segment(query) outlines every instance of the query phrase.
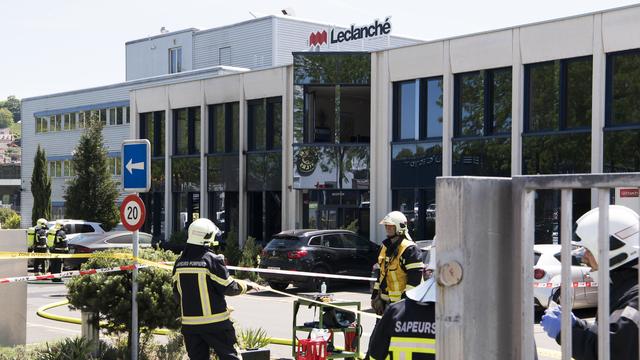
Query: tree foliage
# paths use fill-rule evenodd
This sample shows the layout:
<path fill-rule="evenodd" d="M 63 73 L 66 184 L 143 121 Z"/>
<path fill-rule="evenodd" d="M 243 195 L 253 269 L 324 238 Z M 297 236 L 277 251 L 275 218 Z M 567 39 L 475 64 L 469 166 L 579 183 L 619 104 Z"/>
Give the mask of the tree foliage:
<path fill-rule="evenodd" d="M 5 108 L 11 112 L 13 118 L 16 122 L 21 120 L 21 101 L 14 96 L 10 94 L 5 101 L 0 101 L 0 108 Z"/>
<path fill-rule="evenodd" d="M 34 160 L 34 167 L 31 180 L 31 190 L 34 202 L 33 202 L 31 223 L 35 224 L 38 218 L 51 219 L 51 182 L 47 172 L 47 167 L 45 151 L 38 146 Z"/>
<path fill-rule="evenodd" d="M 108 324 L 105 329 L 108 333 L 120 333 L 129 332 L 131 325 L 131 288 L 132 276 L 131 272 L 119 272 L 88 275 L 74 278 L 67 284 L 69 301 L 72 308 L 92 312 L 99 313 L 100 320 L 105 320 Z M 179 308 L 173 296 L 171 271 L 153 267 L 148 267 L 139 270 L 138 281 L 139 286 L 138 301 L 139 321 L 140 327 L 149 331 L 159 328 L 179 329 L 180 324 L 179 319 L 180 315 Z M 83 269 L 114 267 L 129 264 L 131 260 L 104 258 L 92 258 L 82 265 Z M 142 249 L 139 257 L 149 260 L 158 262 L 167 261 L 175 261 L 178 256 L 169 251 Z"/>
<path fill-rule="evenodd" d="M 65 216 L 69 218 L 75 218 L 102 223 L 104 228 L 109 230 L 117 224 L 119 216 L 115 202 L 119 194 L 116 183 L 109 172 L 107 152 L 105 148 L 102 133 L 103 124 L 93 117 L 80 139 L 72 160 L 72 166 L 76 176 L 69 181 L 64 196 L 66 201 Z"/>
<path fill-rule="evenodd" d="M 14 122 L 13 115 L 8 109 L 4 108 L 0 108 L 0 128 L 4 129 L 5 128 L 10 127 Z"/>

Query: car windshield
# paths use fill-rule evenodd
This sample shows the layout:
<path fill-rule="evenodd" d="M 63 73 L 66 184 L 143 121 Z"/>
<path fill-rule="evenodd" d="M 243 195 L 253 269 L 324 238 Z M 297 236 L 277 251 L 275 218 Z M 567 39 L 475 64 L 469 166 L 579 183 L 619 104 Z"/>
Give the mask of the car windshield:
<path fill-rule="evenodd" d="M 265 250 L 271 250 L 296 247 L 301 241 L 299 237 L 290 237 L 283 236 L 279 237 L 275 237 L 269 242 L 265 248 Z"/>
<path fill-rule="evenodd" d="M 534 265 L 537 264 L 541 256 L 541 253 L 538 252 L 534 252 Z"/>

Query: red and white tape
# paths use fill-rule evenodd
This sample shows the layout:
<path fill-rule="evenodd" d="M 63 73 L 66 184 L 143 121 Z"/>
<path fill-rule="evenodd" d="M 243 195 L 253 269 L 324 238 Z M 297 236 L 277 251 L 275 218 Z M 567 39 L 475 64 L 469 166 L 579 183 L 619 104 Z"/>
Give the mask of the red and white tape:
<path fill-rule="evenodd" d="M 70 271 L 60 273 L 28 276 L 16 277 L 4 278 L 0 279 L 0 284 L 20 282 L 34 281 L 41 280 L 47 280 L 71 277 L 88 275 L 100 273 L 106 273 L 126 271 L 130 271 L 137 267 L 133 264 L 131 265 L 127 265 L 115 267 L 84 270 Z M 146 266 L 144 265 L 137 265 L 138 269 Z"/>
<path fill-rule="evenodd" d="M 573 282 L 572 285 L 573 288 L 589 288 L 598 287 L 598 283 L 596 282 Z M 534 283 L 534 288 L 553 288 L 560 287 L 560 283 L 554 283 L 548 282 L 550 283 Z"/>

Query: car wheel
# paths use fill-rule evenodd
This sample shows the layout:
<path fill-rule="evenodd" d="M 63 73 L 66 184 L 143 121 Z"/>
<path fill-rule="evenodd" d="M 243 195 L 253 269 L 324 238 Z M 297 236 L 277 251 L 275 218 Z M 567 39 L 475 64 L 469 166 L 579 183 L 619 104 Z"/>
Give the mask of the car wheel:
<path fill-rule="evenodd" d="M 274 282 L 270 282 L 268 283 L 271 288 L 278 291 L 285 291 L 289 284 L 287 283 Z"/>

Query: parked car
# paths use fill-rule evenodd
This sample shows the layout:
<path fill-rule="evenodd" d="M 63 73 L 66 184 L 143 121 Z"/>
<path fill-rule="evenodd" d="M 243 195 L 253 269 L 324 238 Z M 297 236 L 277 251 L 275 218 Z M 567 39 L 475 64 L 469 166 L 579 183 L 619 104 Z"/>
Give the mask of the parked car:
<path fill-rule="evenodd" d="M 131 251 L 133 243 L 132 233 L 128 231 L 115 231 L 107 233 L 99 234 L 86 233 L 80 234 L 69 241 L 70 254 L 88 254 L 106 250 L 121 249 L 124 251 Z M 139 232 L 139 242 L 140 248 L 151 248 L 152 238 L 150 233 Z M 82 263 L 86 262 L 88 259 L 65 259 L 65 268 L 78 269 Z"/>
<path fill-rule="evenodd" d="M 376 261 L 379 246 L 351 231 L 345 230 L 326 230 L 305 229 L 285 231 L 273 236 L 262 252 L 259 267 L 263 269 L 288 270 L 337 274 L 335 275 L 369 276 L 371 267 Z M 277 274 L 262 273 L 261 277 L 268 281 L 269 285 L 276 290 L 284 290 L 290 284 L 315 291 L 319 289 L 323 281 L 328 284 L 336 282 L 327 279 Z"/>
<path fill-rule="evenodd" d="M 546 244 L 544 245 L 534 245 L 534 282 L 560 284 L 561 280 L 561 245 L 556 245 Z M 597 306 L 597 287 L 585 287 L 581 288 L 574 288 L 573 308 L 591 308 Z M 573 282 L 590 282 L 594 281 L 590 275 L 590 267 L 581 265 L 577 257 L 572 256 L 572 260 L 571 273 Z M 547 308 L 552 297 L 559 287 L 551 288 L 534 288 L 534 300 L 537 307 Z M 579 251 L 579 248 L 575 248 L 574 251 Z"/>
<path fill-rule="evenodd" d="M 64 225 L 63 224 L 63 229 L 67 236 L 67 241 L 72 239 L 79 234 L 83 233 L 87 233 L 104 234 L 105 230 L 100 223 L 81 220 L 69 219 L 62 219 L 57 221 L 62 221 Z M 56 221 L 50 221 L 47 224 L 50 229 L 55 225 Z"/>

